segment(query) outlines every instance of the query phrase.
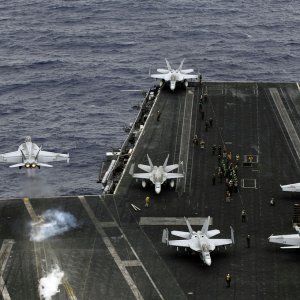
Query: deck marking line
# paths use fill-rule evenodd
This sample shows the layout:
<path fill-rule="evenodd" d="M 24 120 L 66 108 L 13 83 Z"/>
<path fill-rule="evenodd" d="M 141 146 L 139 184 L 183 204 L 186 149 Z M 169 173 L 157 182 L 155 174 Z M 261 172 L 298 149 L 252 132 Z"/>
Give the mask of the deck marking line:
<path fill-rule="evenodd" d="M 79 199 L 93 223 L 96 229 L 102 238 L 103 241 L 115 262 L 122 274 L 125 280 L 130 288 L 136 299 L 144 299 L 139 290 L 128 271 L 127 270 L 125 264 L 124 264 L 116 251 L 115 247 L 114 247 L 109 238 L 102 227 L 100 222 L 99 222 L 91 208 L 87 202 L 84 196 L 78 196 Z"/>
<path fill-rule="evenodd" d="M 144 226 L 148 226 L 146 225 L 153 226 L 169 226 L 186 225 L 185 221 L 183 218 L 171 217 L 141 217 L 139 223 L 139 225 Z M 189 217 L 188 219 L 191 225 L 195 226 L 199 226 L 203 225 L 207 218 L 203 217 Z M 210 218 L 210 225 L 214 224 L 213 223 L 213 218 Z"/>
<path fill-rule="evenodd" d="M 150 110 L 147 118 L 144 124 L 144 126 L 138 137 L 132 150 L 132 152 L 127 162 L 115 189 L 113 193 L 114 194 L 116 194 L 118 190 L 120 183 L 122 180 L 122 179 L 126 173 L 130 165 L 131 159 L 134 155 L 135 151 L 141 137 L 144 133 L 146 126 L 148 123 L 151 116 L 153 116 L 153 112 L 154 108 L 155 107 L 160 95 L 160 93 L 162 89 L 160 88 L 158 93 L 157 94 Z M 124 145 L 123 143 L 121 150 L 122 148 L 123 150 Z M 132 130 L 131 130 L 129 134 L 133 133 L 132 132 Z M 136 119 L 134 123 L 135 125 L 136 121 Z M 124 143 L 128 140 L 126 138 L 126 140 Z"/>
<path fill-rule="evenodd" d="M 122 234 L 124 239 L 128 244 L 131 250 L 138 261 L 140 261 L 142 269 L 143 269 L 149 280 L 156 291 L 160 298 L 160 299 L 164 300 L 164 298 L 163 296 L 154 282 L 146 268 L 140 259 L 138 255 L 134 249 L 131 244 L 121 227 L 118 224 L 118 228 L 121 233 Z M 104 205 L 106 209 L 109 213 L 112 219 L 117 223 L 114 217 L 110 211 L 107 207 L 105 201 L 104 202 L 100 195 L 99 194 L 99 199 L 101 200 Z"/>
<path fill-rule="evenodd" d="M 277 89 L 275 88 L 269 88 L 273 100 L 276 106 L 282 121 L 289 136 L 291 142 L 292 142 L 293 146 L 298 158 L 299 161 L 300 159 L 300 140 L 298 135 L 290 118 L 287 112 L 280 96 Z"/>
<path fill-rule="evenodd" d="M 40 246 L 37 245 L 40 243 L 34 242 L 34 250 L 36 259 L 37 273 L 37 274 L 39 280 L 42 276 L 43 270 L 41 260 L 42 262 L 41 254 L 39 253 L 38 255 L 38 250 L 42 250 Z M 23 201 L 28 212 L 31 218 L 34 222 L 38 222 L 40 219 L 36 214 L 33 208 L 29 199 L 30 198 L 23 198 Z M 63 285 L 67 293 L 70 300 L 77 300 L 77 298 L 68 280 L 64 279 L 63 280 Z M 58 259 L 54 253 L 53 251 L 52 255 L 57 264 L 59 265 L 59 263 Z M 44 246 L 44 242 L 43 245 L 45 256 L 46 258 L 46 250 Z"/>
<path fill-rule="evenodd" d="M 12 249 L 14 242 L 14 240 L 10 239 L 5 239 L 2 244 L 0 251 L 0 263 L 1 267 L 0 282 L 0 289 L 4 300 L 11 300 L 11 299 L 6 286 L 5 283 L 3 276 L 4 270 L 5 272 L 6 265 L 10 256 L 10 253 Z"/>

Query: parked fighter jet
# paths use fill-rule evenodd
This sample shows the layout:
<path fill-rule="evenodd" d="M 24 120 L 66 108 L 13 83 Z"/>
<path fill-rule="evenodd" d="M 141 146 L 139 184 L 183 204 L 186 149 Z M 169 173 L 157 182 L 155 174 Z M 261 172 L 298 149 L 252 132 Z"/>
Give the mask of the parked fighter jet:
<path fill-rule="evenodd" d="M 188 85 L 188 79 L 197 79 L 199 75 L 195 75 L 193 74 L 189 75 L 189 73 L 191 73 L 195 71 L 192 69 L 188 69 L 182 70 L 184 59 L 182 60 L 180 65 L 178 69 L 176 70 L 171 68 L 170 64 L 166 58 L 167 69 L 157 69 L 157 73 L 158 72 L 162 74 L 152 74 L 151 77 L 157 79 L 161 79 L 163 83 L 164 82 L 170 82 L 170 88 L 171 90 L 175 90 L 176 84 L 176 82 L 183 82 L 187 88 Z"/>
<path fill-rule="evenodd" d="M 179 166 L 178 164 L 168 165 L 167 166 L 169 155 L 167 157 L 163 165 L 164 166 L 154 166 L 148 154 L 147 155 L 149 165 L 138 164 L 138 168 L 148 173 L 136 173 L 132 174 L 133 178 L 143 179 L 142 181 L 142 185 L 145 189 L 146 183 L 145 179 L 147 179 L 151 181 L 155 186 L 155 191 L 158 195 L 159 194 L 161 190 L 161 186 L 167 179 L 171 179 L 170 184 L 171 187 L 174 187 L 175 184 L 174 179 L 181 178 L 185 177 L 184 176 L 184 175 L 180 173 L 168 173 L 178 168 Z"/>
<path fill-rule="evenodd" d="M 200 253 L 200 256 L 204 263 L 209 266 L 212 264 L 211 259 L 210 252 L 214 250 L 216 247 L 225 245 L 234 244 L 234 232 L 231 226 L 231 239 L 212 239 L 210 238 L 220 233 L 219 229 L 208 230 L 209 226 L 210 218 L 209 216 L 205 221 L 202 227 L 201 231 L 193 231 L 189 222 L 188 219 L 184 218 L 186 222 L 189 232 L 177 231 L 171 231 L 171 234 L 182 238 L 184 239 L 179 240 L 169 240 L 169 233 L 168 229 L 163 229 L 162 242 L 171 246 L 189 248 L 195 251 Z"/>
<path fill-rule="evenodd" d="M 67 161 L 69 164 L 69 154 L 63 154 L 51 152 L 43 151 L 41 146 L 39 147 L 31 141 L 31 137 L 25 137 L 25 142 L 20 145 L 17 151 L 3 154 L 0 154 L 0 162 L 9 163 L 13 163 L 15 164 L 8 166 L 12 168 L 18 167 L 20 170 L 23 166 L 28 169 L 32 168 L 49 167 L 53 167 L 47 162 L 62 161 Z"/>
<path fill-rule="evenodd" d="M 283 249 L 287 249 L 300 248 L 300 229 L 298 226 L 294 226 L 295 230 L 299 233 L 295 234 L 281 235 L 273 236 L 275 235 L 271 235 L 269 238 L 269 242 L 274 243 L 282 244 L 287 245 L 291 245 L 289 246 L 283 246 L 279 248 Z"/>
<path fill-rule="evenodd" d="M 300 192 L 300 183 L 293 183 L 295 184 L 281 185 L 280 186 L 282 190 L 282 191 L 287 192 Z"/>

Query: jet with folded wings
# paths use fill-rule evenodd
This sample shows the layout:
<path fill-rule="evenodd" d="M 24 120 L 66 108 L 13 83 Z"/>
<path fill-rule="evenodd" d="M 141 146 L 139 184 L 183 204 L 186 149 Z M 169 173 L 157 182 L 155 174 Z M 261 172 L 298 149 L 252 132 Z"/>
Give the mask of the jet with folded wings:
<path fill-rule="evenodd" d="M 186 222 L 189 232 L 179 231 L 174 230 L 170 232 L 172 235 L 177 236 L 183 239 L 178 240 L 169 240 L 169 233 L 168 229 L 163 229 L 162 242 L 170 246 L 189 248 L 194 251 L 199 253 L 201 258 L 206 265 L 210 266 L 212 262 L 211 259 L 210 252 L 216 249 L 216 247 L 234 244 L 234 232 L 231 226 L 231 239 L 215 239 L 211 238 L 221 233 L 218 229 L 208 230 L 210 222 L 210 215 L 205 221 L 200 231 L 194 232 L 187 218 L 184 218 Z"/>
<path fill-rule="evenodd" d="M 191 79 L 197 79 L 198 75 L 193 74 L 189 74 L 195 71 L 192 69 L 182 69 L 184 61 L 184 59 L 182 60 L 180 65 L 178 69 L 172 69 L 167 59 L 166 58 L 167 69 L 157 69 L 157 72 L 161 74 L 152 74 L 150 75 L 152 78 L 159 79 L 164 83 L 165 82 L 169 82 L 170 86 L 170 89 L 173 91 L 176 87 L 176 83 L 179 82 L 184 83 L 187 88 L 188 84 L 188 80 Z"/>
<path fill-rule="evenodd" d="M 69 164 L 69 154 L 64 154 L 45 151 L 42 150 L 42 147 L 38 147 L 34 142 L 33 144 L 29 136 L 25 138 L 25 142 L 20 145 L 17 151 L 3 154 L 0 154 L 0 162 L 5 163 L 13 163 L 8 167 L 14 168 L 18 167 L 20 169 L 22 168 L 31 169 L 43 167 L 54 167 L 47 163 L 58 161 L 65 161 Z"/>
<path fill-rule="evenodd" d="M 169 155 L 167 157 L 163 165 L 164 166 L 154 166 L 148 154 L 147 153 L 147 157 L 149 164 L 149 165 L 138 164 L 138 168 L 139 168 L 147 173 L 133 173 L 132 176 L 133 178 L 142 179 L 142 185 L 145 189 L 146 185 L 146 180 L 150 180 L 154 185 L 155 187 L 155 191 L 158 195 L 161 191 L 161 185 L 167 180 L 171 180 L 170 182 L 170 186 L 174 188 L 175 183 L 174 179 L 183 178 L 184 176 L 183 174 L 179 173 L 169 173 L 172 171 L 178 168 L 179 166 L 178 164 L 168 165 L 167 166 Z"/>

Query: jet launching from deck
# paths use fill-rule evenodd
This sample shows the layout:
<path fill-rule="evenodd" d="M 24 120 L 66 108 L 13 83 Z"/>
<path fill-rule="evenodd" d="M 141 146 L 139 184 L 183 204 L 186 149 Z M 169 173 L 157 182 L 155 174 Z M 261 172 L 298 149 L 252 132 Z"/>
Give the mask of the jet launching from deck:
<path fill-rule="evenodd" d="M 49 162 L 62 161 L 67 161 L 69 164 L 69 154 L 64 154 L 45 151 L 42 150 L 42 147 L 38 147 L 34 142 L 33 144 L 29 136 L 25 138 L 25 142 L 20 145 L 17 151 L 3 154 L 0 154 L 0 162 L 7 163 L 14 163 L 8 167 L 14 168 L 18 167 L 20 169 L 24 167 L 28 169 L 32 168 L 31 169 L 43 167 L 52 167 L 52 165 L 48 164 Z"/>

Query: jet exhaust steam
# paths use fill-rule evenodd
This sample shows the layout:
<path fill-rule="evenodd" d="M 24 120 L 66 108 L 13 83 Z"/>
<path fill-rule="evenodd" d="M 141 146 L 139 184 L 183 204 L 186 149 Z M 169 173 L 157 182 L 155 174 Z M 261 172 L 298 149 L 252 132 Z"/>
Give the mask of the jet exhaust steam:
<path fill-rule="evenodd" d="M 48 239 L 50 237 L 56 236 L 75 228 L 79 225 L 76 219 L 73 215 L 68 212 L 64 212 L 56 209 L 51 209 L 46 211 L 42 214 L 40 222 L 31 222 L 30 240 L 38 242 Z"/>
<path fill-rule="evenodd" d="M 60 268 L 56 265 L 52 270 L 51 272 L 46 275 L 46 276 L 41 278 L 39 282 L 39 291 L 40 297 L 46 300 L 51 300 L 54 295 L 60 292 L 58 288 L 62 281 L 64 274 L 64 272 L 60 270 Z"/>

